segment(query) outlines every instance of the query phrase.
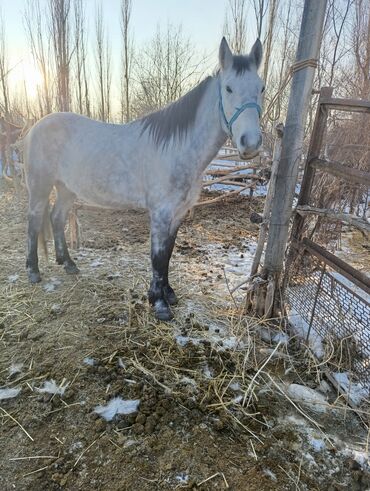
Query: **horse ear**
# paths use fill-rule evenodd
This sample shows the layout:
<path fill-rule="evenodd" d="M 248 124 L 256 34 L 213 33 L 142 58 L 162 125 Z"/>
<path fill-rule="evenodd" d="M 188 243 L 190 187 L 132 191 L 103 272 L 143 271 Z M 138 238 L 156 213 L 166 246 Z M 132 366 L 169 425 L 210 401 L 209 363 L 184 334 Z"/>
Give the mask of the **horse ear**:
<path fill-rule="evenodd" d="M 222 70 L 227 70 L 231 68 L 232 66 L 233 60 L 233 56 L 225 37 L 223 37 L 220 44 L 219 51 L 219 62 Z"/>
<path fill-rule="evenodd" d="M 263 49 L 262 44 L 259 38 L 258 37 L 252 48 L 250 54 L 251 59 L 254 60 L 255 64 L 257 68 L 257 70 L 260 66 L 263 54 Z"/>

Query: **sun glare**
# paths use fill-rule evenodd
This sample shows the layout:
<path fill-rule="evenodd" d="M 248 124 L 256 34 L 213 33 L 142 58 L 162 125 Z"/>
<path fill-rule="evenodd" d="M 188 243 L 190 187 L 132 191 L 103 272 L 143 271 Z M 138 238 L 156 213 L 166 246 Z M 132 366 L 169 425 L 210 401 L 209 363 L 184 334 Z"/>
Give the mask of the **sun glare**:
<path fill-rule="evenodd" d="M 35 97 L 37 94 L 38 87 L 42 84 L 43 78 L 41 73 L 33 63 L 28 61 L 23 61 L 17 64 L 10 74 L 10 81 L 18 88 L 25 88 L 29 97 Z"/>

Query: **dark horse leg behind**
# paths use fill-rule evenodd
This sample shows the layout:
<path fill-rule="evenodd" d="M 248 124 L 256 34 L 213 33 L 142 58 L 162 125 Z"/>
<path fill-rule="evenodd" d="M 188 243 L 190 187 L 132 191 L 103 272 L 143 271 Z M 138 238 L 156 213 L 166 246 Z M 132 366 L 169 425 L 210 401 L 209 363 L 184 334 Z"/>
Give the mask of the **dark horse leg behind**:
<path fill-rule="evenodd" d="M 51 220 L 53 232 L 57 264 L 63 265 L 66 272 L 70 274 L 74 274 L 79 272 L 78 268 L 70 256 L 69 253 L 65 238 L 65 226 L 68 215 L 73 205 L 76 195 L 67 189 L 65 185 L 61 183 L 56 183 L 57 193 L 57 198 L 51 213 Z"/>
<path fill-rule="evenodd" d="M 28 251 L 26 265 L 30 282 L 35 283 L 40 282 L 41 278 L 38 265 L 38 238 L 45 235 L 46 223 L 49 219 L 49 195 L 53 185 L 50 181 L 48 185 L 42 186 L 33 185 L 33 180 L 29 179 L 28 187 L 29 191 L 28 232 Z M 56 183 L 57 194 L 57 198 L 50 216 L 54 237 L 56 256 L 56 260 L 58 264 L 63 264 L 67 273 L 78 273 L 78 268 L 70 257 L 67 246 L 64 233 L 64 228 L 69 211 L 72 207 L 75 195 L 68 190 L 62 183 Z"/>
<path fill-rule="evenodd" d="M 177 298 L 168 280 L 169 263 L 173 250 L 180 221 L 174 222 L 165 215 L 161 214 L 152 214 L 151 219 L 151 257 L 153 276 L 148 294 L 149 302 L 153 307 L 157 318 L 164 321 L 172 319 L 173 315 L 169 306 L 177 303 Z"/>

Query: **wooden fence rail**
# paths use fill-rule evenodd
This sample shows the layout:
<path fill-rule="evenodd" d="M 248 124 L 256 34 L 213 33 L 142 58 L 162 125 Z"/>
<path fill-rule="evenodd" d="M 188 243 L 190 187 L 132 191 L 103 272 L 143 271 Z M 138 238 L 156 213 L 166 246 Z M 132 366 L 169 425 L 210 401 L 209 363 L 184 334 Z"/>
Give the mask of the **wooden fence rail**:
<path fill-rule="evenodd" d="M 330 161 L 319 158 L 323 145 L 326 132 L 328 113 L 329 109 L 351 112 L 360 112 L 370 114 L 370 101 L 332 98 L 333 89 L 329 87 L 323 87 L 320 92 L 314 127 L 312 134 L 304 173 L 291 233 L 291 244 L 288 254 L 283 289 L 287 286 L 289 279 L 289 273 L 291 265 L 297 257 L 298 251 L 297 245 L 302 245 L 309 251 L 317 256 L 319 253 L 321 261 L 335 269 L 342 268 L 342 274 L 369 293 L 369 286 L 370 280 L 362 273 L 335 257 L 322 247 L 303 236 L 304 230 L 305 218 L 310 215 L 320 216 L 332 221 L 339 221 L 362 230 L 366 233 L 370 233 L 370 222 L 365 218 L 361 218 L 348 213 L 339 212 L 334 210 L 318 208 L 311 205 L 310 201 L 315 175 L 318 170 L 339 178 L 352 184 L 370 186 L 370 173 L 356 168 L 349 167 L 339 162 Z"/>

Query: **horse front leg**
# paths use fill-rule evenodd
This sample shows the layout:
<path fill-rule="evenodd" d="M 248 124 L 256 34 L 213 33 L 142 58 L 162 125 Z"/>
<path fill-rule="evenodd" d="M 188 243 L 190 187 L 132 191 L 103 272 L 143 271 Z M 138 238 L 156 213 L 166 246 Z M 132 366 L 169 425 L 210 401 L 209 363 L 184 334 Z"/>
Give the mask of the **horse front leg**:
<path fill-rule="evenodd" d="M 173 315 L 169 306 L 176 303 L 177 299 L 173 290 L 169 284 L 168 277 L 169 263 L 173 250 L 178 229 L 178 225 L 174 226 L 171 222 L 164 221 L 162 216 L 160 221 L 152 217 L 151 230 L 151 257 L 153 276 L 148 294 L 149 302 L 153 307 L 157 318 L 164 321 L 172 319 Z"/>

